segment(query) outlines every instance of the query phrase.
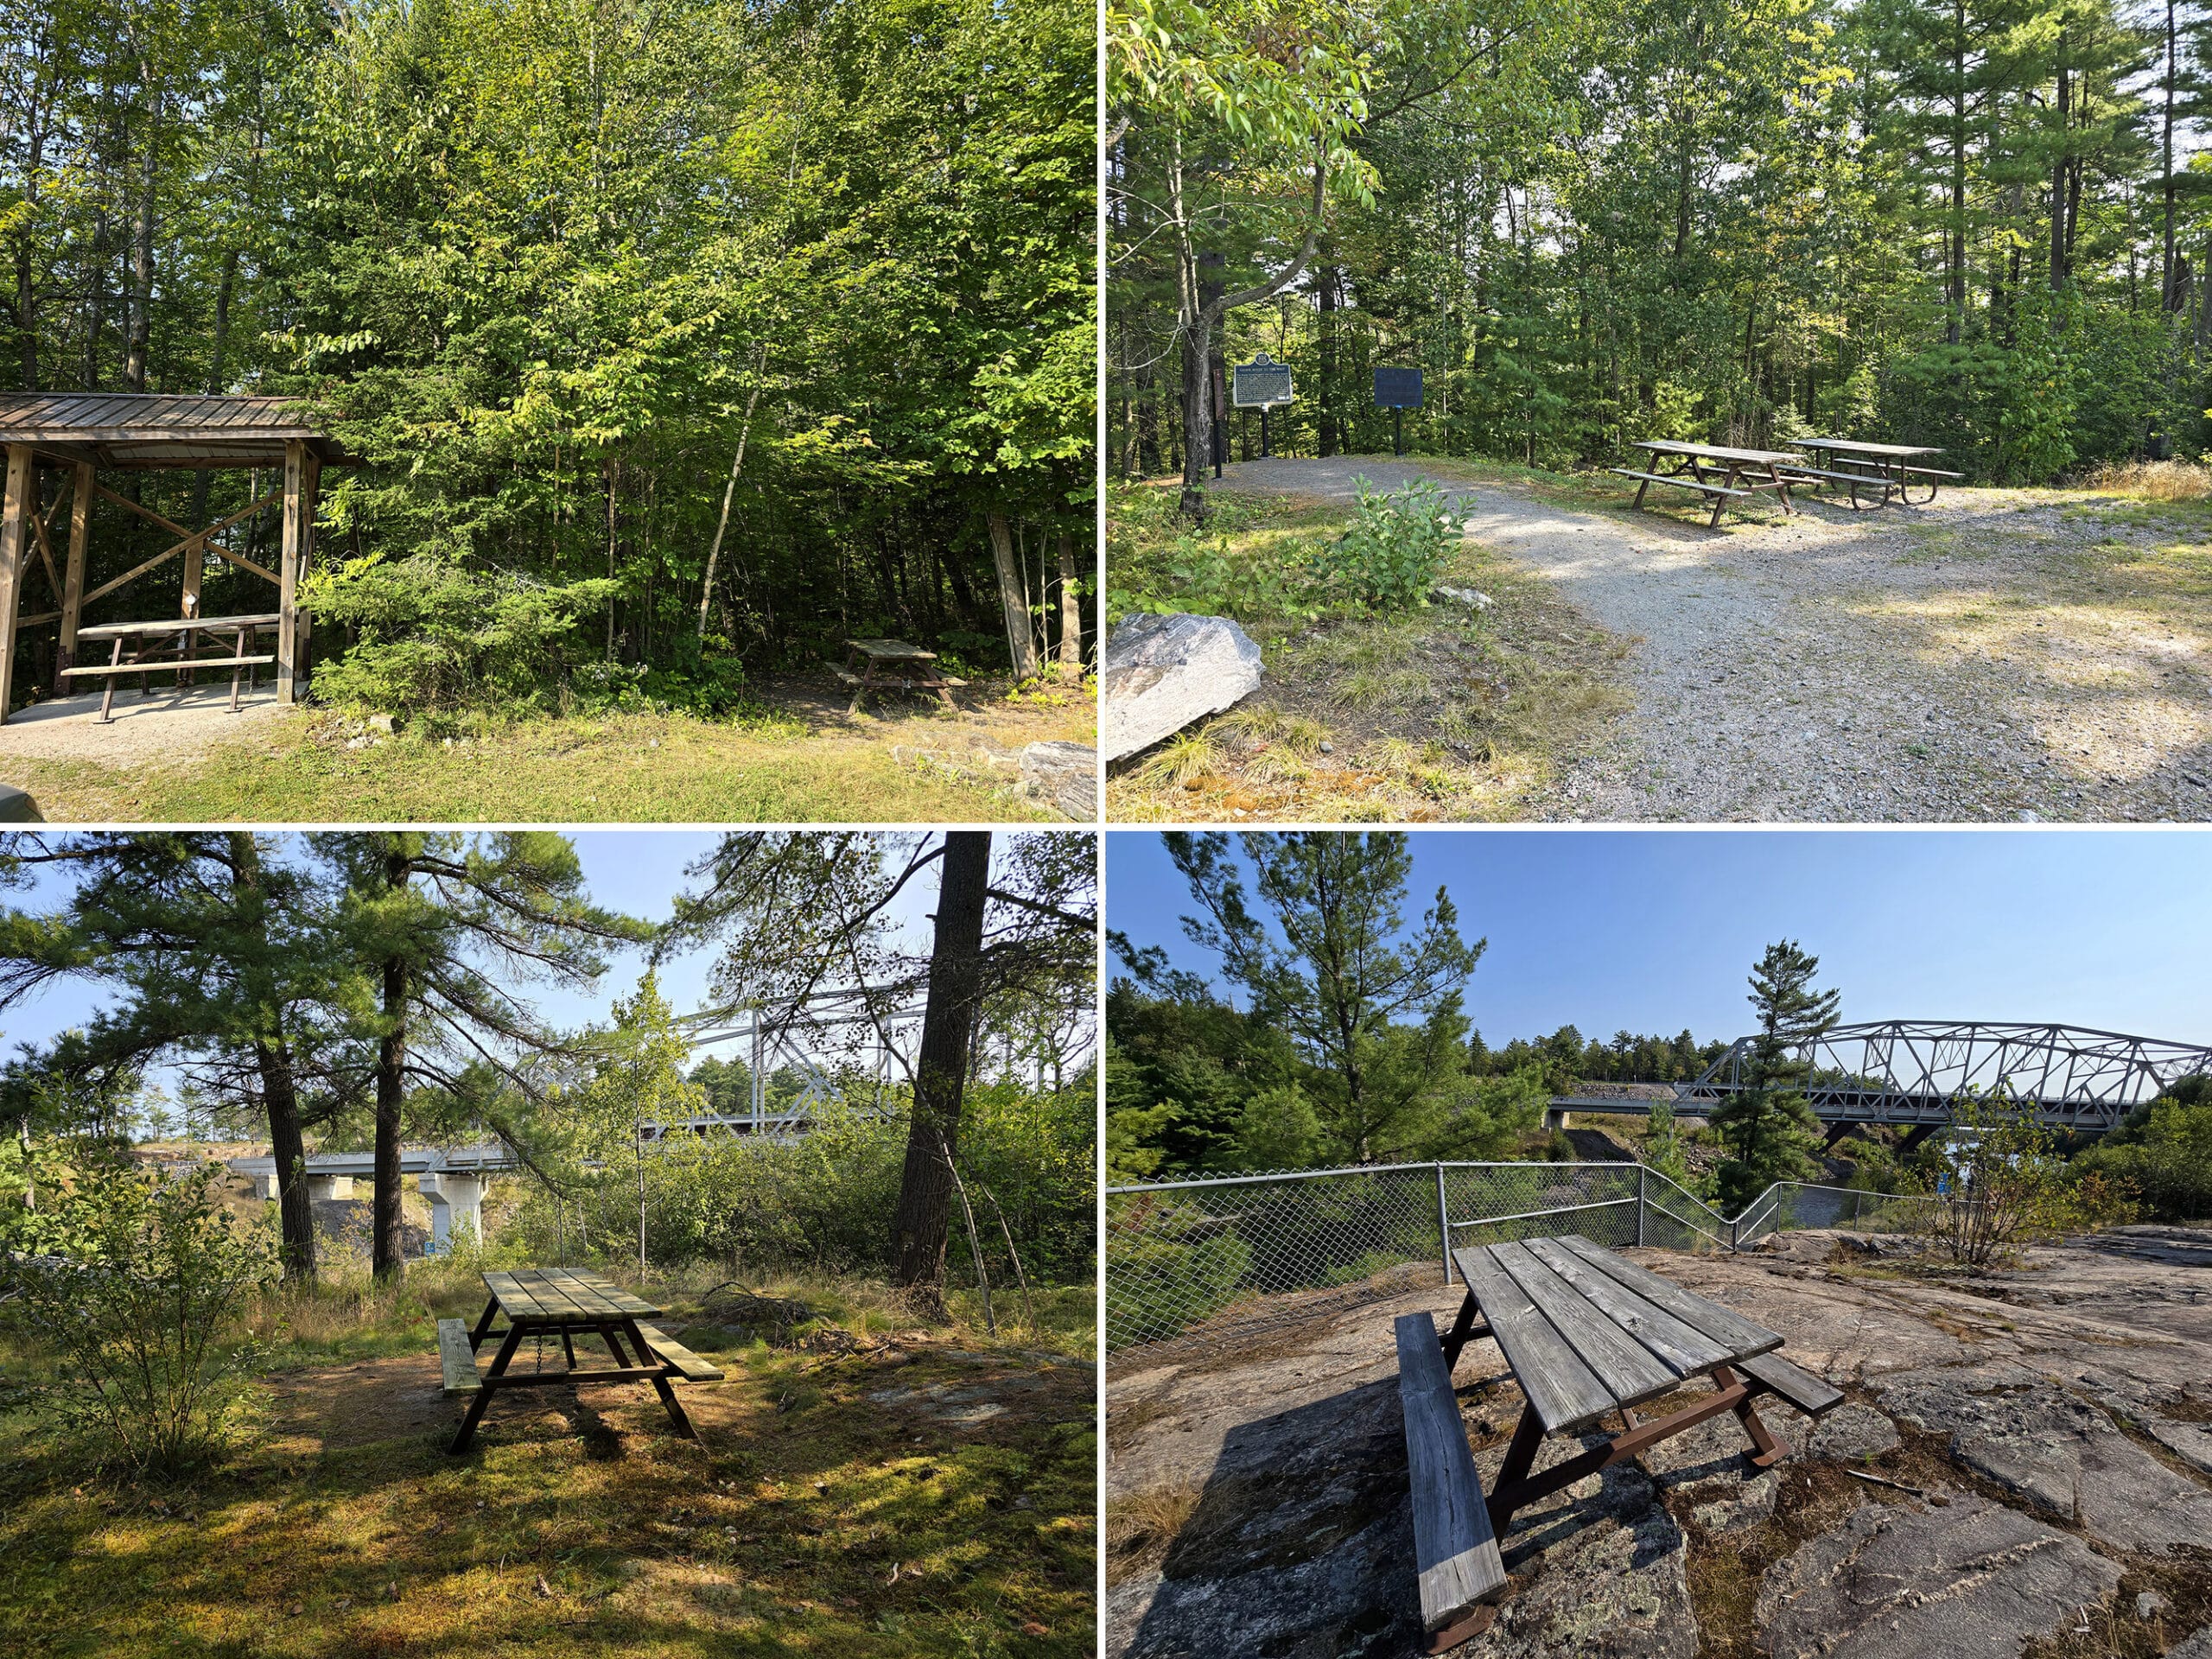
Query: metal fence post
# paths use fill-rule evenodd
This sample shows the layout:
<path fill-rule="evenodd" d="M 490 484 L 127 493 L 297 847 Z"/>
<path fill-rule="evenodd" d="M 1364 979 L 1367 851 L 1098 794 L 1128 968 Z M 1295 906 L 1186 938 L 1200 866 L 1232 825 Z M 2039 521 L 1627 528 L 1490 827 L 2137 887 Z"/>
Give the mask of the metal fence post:
<path fill-rule="evenodd" d="M 1646 1223 L 1646 1169 L 1640 1162 L 1638 1167 L 1637 1223 L 1637 1244 L 1640 1249 L 1645 1245 Z"/>
<path fill-rule="evenodd" d="M 1450 1252 L 1448 1211 L 1446 1200 L 1444 1163 L 1440 1160 L 1435 1166 L 1440 1250 L 1447 1287 L 1454 1284 L 1454 1271 Z"/>

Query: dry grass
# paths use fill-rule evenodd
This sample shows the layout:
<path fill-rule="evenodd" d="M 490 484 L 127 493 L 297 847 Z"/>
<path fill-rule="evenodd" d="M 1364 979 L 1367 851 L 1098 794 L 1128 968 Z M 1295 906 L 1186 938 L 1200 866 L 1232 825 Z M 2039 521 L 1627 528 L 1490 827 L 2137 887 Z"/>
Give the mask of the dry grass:
<path fill-rule="evenodd" d="M 2159 501 L 2196 501 L 2212 499 L 2212 468 L 2197 462 L 2171 461 L 2132 461 L 2104 463 L 2089 474 L 2085 483 L 2090 490 Z"/>
<path fill-rule="evenodd" d="M 1199 1481 L 1184 1477 L 1170 1483 L 1108 1500 L 1104 1533 L 1109 1583 L 1117 1583 L 1160 1560 L 1198 1510 L 1204 1491 Z"/>
<path fill-rule="evenodd" d="M 1620 664 L 1633 644 L 1592 626 L 1540 575 L 1475 543 L 1463 543 L 1440 580 L 1490 594 L 1493 607 L 1479 615 L 1441 605 L 1406 613 L 1334 616 L 1311 622 L 1265 615 L 1238 618 L 1263 650 L 1267 673 L 1261 689 L 1232 712 L 1173 737 L 1108 783 L 1109 816 L 1121 821 L 1300 819 L 1316 822 L 1414 822 L 1509 819 L 1522 816 L 1523 800 L 1551 778 L 1560 757 L 1590 747 L 1630 704 L 1619 683 Z M 1350 508 L 1236 498 L 1229 538 L 1234 556 L 1263 561 L 1291 523 L 1300 536 L 1333 533 L 1350 522 Z M 1122 531 L 1157 533 L 1147 519 Z"/>
<path fill-rule="evenodd" d="M 680 1391 L 702 1440 L 677 1439 L 652 1394 L 632 1384 L 500 1396 L 468 1455 L 446 1454 L 458 1408 L 441 1397 L 429 1308 L 412 1295 L 345 1287 L 289 1309 L 293 1366 L 269 1377 L 258 1432 L 226 1466 L 188 1485 L 159 1490 L 100 1476 L 28 1409 L 0 1411 L 0 1648 L 34 1659 L 130 1654 L 335 1659 L 496 1652 L 531 1659 L 571 1656 L 973 1655 L 1007 1659 L 1087 1659 L 1096 1642 L 1093 1375 L 1088 1364 L 977 1338 L 963 1304 L 955 1325 L 921 1331 L 883 1286 L 811 1279 L 789 1285 L 856 1329 L 900 1320 L 895 1343 L 843 1358 L 818 1348 L 699 1339 L 729 1379 Z M 678 1331 L 701 1319 L 690 1276 L 648 1286 Z M 415 1287 L 433 1305 L 467 1290 L 461 1276 L 424 1272 Z M 342 1351 L 341 1362 L 298 1365 L 302 1332 Z M 1077 1324 L 1089 1294 L 1071 1291 L 1039 1319 Z M 21 1376 L 23 1355 L 4 1351 L 0 1370 Z"/>

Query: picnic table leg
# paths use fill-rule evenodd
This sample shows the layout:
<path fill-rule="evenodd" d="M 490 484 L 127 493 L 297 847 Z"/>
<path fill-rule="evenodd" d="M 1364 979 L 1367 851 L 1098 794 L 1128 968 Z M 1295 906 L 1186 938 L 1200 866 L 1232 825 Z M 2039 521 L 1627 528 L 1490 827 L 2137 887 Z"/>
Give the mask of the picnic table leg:
<path fill-rule="evenodd" d="M 1543 1438 L 1542 1427 L 1533 1407 L 1525 1404 L 1497 1478 L 1486 1501 L 1493 1532 L 1500 1540 L 1504 1536 L 1517 1503 L 1503 1502 L 1504 1496 L 1527 1477 Z"/>
<path fill-rule="evenodd" d="M 1751 1459 L 1753 1465 L 1762 1468 L 1771 1467 L 1784 1457 L 1787 1449 L 1778 1443 L 1757 1414 L 1753 1398 L 1748 1395 L 1734 1408 L 1734 1413 L 1758 1449 Z M 1716 1384 L 1724 1389 L 1735 1385 L 1739 1380 L 1731 1367 L 1716 1366 L 1711 1373 Z"/>
<path fill-rule="evenodd" d="M 240 676 L 243 671 L 242 665 L 234 664 L 231 694 L 231 713 L 239 712 Z M 242 658 L 249 654 L 247 648 L 249 630 L 242 628 L 238 630 L 233 652 L 234 657 Z"/>
<path fill-rule="evenodd" d="M 1726 496 L 1716 493 L 1713 498 L 1713 507 L 1708 527 L 1718 529 L 1727 499 Z M 1735 468 L 1732 466 L 1723 477 L 1723 487 L 1732 486 L 1736 475 Z M 1701 470 L 1698 478 L 1700 484 L 1704 481 Z"/>
<path fill-rule="evenodd" d="M 1778 463 L 1770 462 L 1768 470 L 1777 486 L 1780 500 L 1786 515 L 1793 514 L 1796 511 L 1789 497 L 1788 482 L 1782 475 Z"/>
<path fill-rule="evenodd" d="M 561 1333 L 563 1346 L 567 1364 L 569 1370 L 575 1370 L 577 1363 L 573 1346 L 572 1333 L 569 1327 L 563 1326 Z"/>
<path fill-rule="evenodd" d="M 1465 1296 L 1454 1325 L 1441 1340 L 1447 1375 L 1454 1367 L 1467 1342 L 1476 1334 L 1475 1326 L 1478 1313 L 1478 1300 L 1471 1289 Z"/>
<path fill-rule="evenodd" d="M 664 1364 L 651 1381 L 664 1407 L 682 1437 L 696 1440 L 701 1439 L 684 1411 L 667 1377 L 672 1368 Z M 635 1319 L 626 1318 L 622 1325 L 636 1348 L 641 1364 L 650 1364 L 652 1358 L 652 1351 L 639 1332 Z"/>
<path fill-rule="evenodd" d="M 117 678 L 114 670 L 120 666 L 124 641 L 121 636 L 117 636 L 111 654 L 110 673 L 106 676 L 100 714 L 100 723 L 112 723 L 111 709 Z"/>
<path fill-rule="evenodd" d="M 522 1330 L 520 1325 L 511 1325 L 488 1371 L 481 1380 L 455 1438 L 448 1449 L 449 1455 L 458 1455 L 466 1451 L 484 1414 L 494 1389 L 495 1380 L 504 1376 L 518 1346 Z"/>
<path fill-rule="evenodd" d="M 1637 509 L 1641 509 L 1643 504 L 1645 494 L 1648 490 L 1649 479 L 1641 480 L 1632 505 Z"/>
<path fill-rule="evenodd" d="M 470 1335 L 469 1340 L 472 1352 L 478 1349 L 489 1333 L 498 1310 L 498 1301 L 494 1299 L 487 1301 L 484 1311 Z"/>

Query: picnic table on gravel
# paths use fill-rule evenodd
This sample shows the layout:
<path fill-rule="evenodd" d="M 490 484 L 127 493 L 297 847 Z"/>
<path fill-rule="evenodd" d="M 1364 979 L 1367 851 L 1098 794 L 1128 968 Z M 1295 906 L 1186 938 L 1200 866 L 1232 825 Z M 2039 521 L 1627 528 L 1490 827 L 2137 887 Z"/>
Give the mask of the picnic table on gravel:
<path fill-rule="evenodd" d="M 1430 1313 L 1408 1313 L 1395 1320 L 1422 1618 L 1436 1654 L 1487 1629 L 1507 1582 L 1497 1541 L 1519 1509 L 1726 1411 L 1735 1414 L 1751 1441 L 1753 1465 L 1771 1467 L 1784 1452 L 1753 1408 L 1758 1397 L 1772 1395 L 1816 1417 L 1842 1403 L 1841 1391 L 1778 1355 L 1782 1336 L 1577 1235 L 1458 1249 L 1449 1254 L 1467 1290 L 1452 1330 L 1440 1338 Z M 1491 1492 L 1484 1495 L 1452 1386 L 1451 1371 L 1468 1342 L 1484 1335 L 1495 1340 L 1527 1402 Z M 1622 1432 L 1536 1474 L 1530 1471 L 1543 1439 L 1554 1433 L 1584 1438 L 1617 1414 Z M 1703 1379 L 1713 1390 L 1665 1416 L 1645 1420 L 1638 1408 Z"/>
<path fill-rule="evenodd" d="M 563 1267 L 486 1273 L 483 1277 L 491 1298 L 473 1330 L 459 1319 L 441 1319 L 436 1326 L 446 1395 L 474 1395 L 449 1452 L 457 1455 L 467 1449 L 494 1392 L 506 1389 L 645 1381 L 652 1383 L 679 1434 L 698 1439 L 671 1384 L 675 1381 L 721 1381 L 723 1372 L 641 1319 L 661 1315 L 663 1310 L 630 1294 L 597 1273 Z M 563 1370 L 511 1370 L 523 1338 L 556 1336 L 567 1364 Z M 614 1361 L 613 1367 L 578 1365 L 574 1340 L 596 1335 Z M 475 1352 L 494 1333 L 502 1337 L 488 1370 L 479 1371 Z M 493 1332 L 494 1319 L 503 1315 L 509 1323 L 504 1332 Z"/>
<path fill-rule="evenodd" d="M 955 707 L 949 690 L 963 686 L 966 681 L 944 675 L 935 667 L 938 654 L 899 640 L 882 639 L 848 639 L 848 658 L 843 667 L 832 666 L 832 671 L 854 691 L 848 713 L 858 713 L 863 698 L 872 690 L 933 690 L 948 710 Z"/>
<path fill-rule="evenodd" d="M 1963 477 L 1959 473 L 1910 465 L 1915 460 L 1942 454 L 1940 449 L 1924 446 L 1907 446 L 1810 436 L 1795 441 L 1796 448 L 1813 453 L 1815 463 L 1793 469 L 1807 478 L 1846 485 L 1850 490 L 1853 507 L 1857 509 L 1859 489 L 1872 487 L 1881 493 L 1875 505 L 1885 505 L 1892 496 L 1907 505 L 1927 505 L 1934 500 L 1939 486 L 1935 480 Z M 1907 491 L 1913 477 L 1927 477 L 1927 496 L 1921 502 L 1911 502 Z"/>
<path fill-rule="evenodd" d="M 1730 500 L 1749 500 L 1763 491 L 1775 491 L 1785 512 L 1794 512 L 1788 492 L 1793 480 L 1781 469 L 1790 461 L 1804 466 L 1803 457 L 1787 452 L 1739 448 L 1669 440 L 1637 441 L 1630 447 L 1648 452 L 1650 469 L 1613 467 L 1611 472 L 1640 480 L 1633 505 L 1641 510 L 1649 486 L 1656 482 L 1694 490 L 1712 499 L 1711 526 L 1717 528 L 1723 511 Z M 1669 471 L 1655 470 L 1671 462 Z"/>

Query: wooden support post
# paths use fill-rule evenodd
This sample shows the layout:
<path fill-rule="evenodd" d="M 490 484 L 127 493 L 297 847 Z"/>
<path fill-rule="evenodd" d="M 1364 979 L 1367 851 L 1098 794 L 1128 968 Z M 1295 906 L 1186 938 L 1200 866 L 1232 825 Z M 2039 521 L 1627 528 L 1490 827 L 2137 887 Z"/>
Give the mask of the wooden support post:
<path fill-rule="evenodd" d="M 24 564 L 31 534 L 29 520 L 36 476 L 34 450 L 28 445 L 10 444 L 8 452 L 3 509 L 0 507 L 0 724 L 7 719 L 18 653 L 16 634 Z"/>
<path fill-rule="evenodd" d="M 276 673 L 279 704 L 290 705 L 296 702 L 299 637 L 297 594 L 303 543 L 302 508 L 306 492 L 306 445 L 296 438 L 286 442 L 285 451 Z M 472 1423 L 456 1446 L 465 1445 L 467 1433 L 474 1431 Z"/>
<path fill-rule="evenodd" d="M 61 606 L 58 668 L 75 666 L 76 637 L 79 624 L 89 537 L 89 522 L 94 492 L 93 467 L 90 462 L 78 462 L 74 468 L 71 510 L 71 526 Z M 57 689 L 61 683 L 57 673 Z"/>
<path fill-rule="evenodd" d="M 315 550 L 315 520 L 319 494 L 320 457 L 310 450 L 305 454 L 301 553 L 297 581 L 303 583 L 313 569 Z M 312 687 L 311 613 L 302 607 L 297 612 L 296 666 L 300 693 L 305 696 Z"/>

